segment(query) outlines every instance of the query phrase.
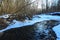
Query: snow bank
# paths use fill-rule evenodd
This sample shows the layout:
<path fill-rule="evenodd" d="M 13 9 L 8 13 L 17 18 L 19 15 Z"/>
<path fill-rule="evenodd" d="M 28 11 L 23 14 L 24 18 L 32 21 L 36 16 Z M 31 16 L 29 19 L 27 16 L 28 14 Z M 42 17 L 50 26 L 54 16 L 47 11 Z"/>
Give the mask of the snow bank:
<path fill-rule="evenodd" d="M 13 23 L 8 26 L 7 28 L 0 30 L 0 32 L 2 32 L 8 30 L 12 28 L 16 28 L 29 25 L 33 25 L 35 23 L 47 20 L 55 20 L 60 21 L 60 16 L 56 16 L 48 15 L 37 15 L 33 16 L 32 20 L 25 20 L 24 22 L 13 20 Z"/>
<path fill-rule="evenodd" d="M 52 29 L 55 31 L 55 32 L 58 38 L 56 39 L 59 40 L 60 40 L 60 24 L 56 26 Z"/>
<path fill-rule="evenodd" d="M 13 23 L 11 24 L 6 28 L 2 30 L 0 30 L 0 32 L 2 32 L 13 28 L 24 27 L 22 26 L 32 25 L 38 22 L 44 21 L 47 20 L 53 20 L 60 21 L 60 16 L 56 16 L 48 15 L 43 14 L 45 15 L 41 14 L 43 15 L 37 15 L 33 16 L 32 20 L 25 20 L 24 22 L 13 20 Z M 53 29 L 57 35 L 58 39 L 57 37 L 57 40 L 60 40 L 60 24 L 56 26 L 53 28 Z M 0 19 L 2 17 L 6 18 L 10 16 L 0 16 Z"/>

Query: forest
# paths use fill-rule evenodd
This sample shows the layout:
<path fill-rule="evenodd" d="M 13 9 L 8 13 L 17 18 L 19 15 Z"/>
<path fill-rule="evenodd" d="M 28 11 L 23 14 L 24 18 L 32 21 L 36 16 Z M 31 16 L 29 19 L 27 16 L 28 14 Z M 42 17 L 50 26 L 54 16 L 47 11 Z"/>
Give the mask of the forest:
<path fill-rule="evenodd" d="M 60 40 L 60 0 L 0 0 L 0 40 Z"/>
<path fill-rule="evenodd" d="M 0 12 L 1 16 L 3 14 L 19 14 L 17 13 L 24 14 L 33 14 L 31 13 L 36 14 L 46 12 L 55 12 L 60 11 L 60 0 L 55 1 L 57 0 L 50 1 L 52 0 L 0 0 Z"/>

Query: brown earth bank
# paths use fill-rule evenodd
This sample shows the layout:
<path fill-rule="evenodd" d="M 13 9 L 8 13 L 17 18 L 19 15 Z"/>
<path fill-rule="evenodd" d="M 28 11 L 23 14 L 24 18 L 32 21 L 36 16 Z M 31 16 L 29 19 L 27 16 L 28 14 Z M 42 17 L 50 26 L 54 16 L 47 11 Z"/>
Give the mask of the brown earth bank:
<path fill-rule="evenodd" d="M 7 27 L 8 25 L 8 21 L 7 21 L 2 18 L 0 18 L 0 30 L 1 30 Z"/>

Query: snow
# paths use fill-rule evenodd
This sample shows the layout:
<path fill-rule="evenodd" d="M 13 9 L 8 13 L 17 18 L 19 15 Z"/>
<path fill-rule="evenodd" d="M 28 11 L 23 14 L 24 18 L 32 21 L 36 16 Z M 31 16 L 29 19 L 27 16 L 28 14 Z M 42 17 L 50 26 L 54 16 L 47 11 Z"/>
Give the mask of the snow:
<path fill-rule="evenodd" d="M 12 14 L 6 14 L 1 16 L 0 17 L 1 18 L 7 18 Z"/>
<path fill-rule="evenodd" d="M 54 20 L 60 21 L 60 16 L 56 16 L 48 15 L 38 15 L 39 17 L 47 19 Z"/>
<path fill-rule="evenodd" d="M 40 22 L 46 20 L 55 20 L 60 21 L 60 16 L 56 16 L 48 15 L 37 15 L 33 16 L 32 20 L 25 20 L 24 22 L 13 20 L 13 23 L 8 26 L 8 27 L 2 30 L 0 30 L 0 32 L 2 32 L 8 30 L 12 28 L 16 28 L 29 25 L 33 25 L 35 23 Z"/>
<path fill-rule="evenodd" d="M 0 30 L 0 32 L 1 32 L 14 28 L 16 28 L 29 25 L 33 25 L 35 23 L 46 20 L 50 20 L 46 18 L 47 19 L 43 18 L 36 18 L 38 19 L 34 18 L 31 20 L 25 20 L 24 22 L 13 20 L 13 23 L 11 24 L 6 28 L 2 30 Z"/>
<path fill-rule="evenodd" d="M 55 31 L 55 32 L 58 38 L 57 40 L 60 40 L 60 24 L 56 26 L 52 29 Z"/>
<path fill-rule="evenodd" d="M 46 15 L 37 15 L 33 17 L 32 20 L 25 20 L 24 22 L 13 20 L 13 23 L 11 24 L 6 28 L 2 30 L 0 30 L 0 32 L 2 32 L 12 28 L 16 28 L 29 25 L 33 25 L 35 23 L 40 22 L 46 20 L 55 20 L 60 21 L 60 16 L 56 16 Z M 39 17 L 38 18 L 38 16 L 39 16 Z M 14 23 L 15 23 L 15 24 L 14 25 Z"/>
<path fill-rule="evenodd" d="M 13 23 L 8 26 L 7 28 L 0 30 L 0 32 L 1 32 L 14 28 L 22 27 L 23 26 L 32 25 L 38 22 L 39 22 L 47 20 L 55 20 L 60 21 L 60 16 L 51 15 L 47 15 L 43 14 L 45 15 L 41 14 L 43 15 L 37 15 L 33 16 L 32 20 L 25 20 L 24 22 L 13 20 Z M 56 26 L 52 29 L 55 31 L 55 32 L 58 38 L 56 39 L 59 40 L 60 40 L 60 24 Z M 0 19 L 2 17 L 6 18 L 10 16 L 5 17 L 7 16 L 0 16 Z"/>
<path fill-rule="evenodd" d="M 54 15 L 56 15 L 54 14 L 60 15 L 60 12 L 54 12 L 49 14 Z"/>

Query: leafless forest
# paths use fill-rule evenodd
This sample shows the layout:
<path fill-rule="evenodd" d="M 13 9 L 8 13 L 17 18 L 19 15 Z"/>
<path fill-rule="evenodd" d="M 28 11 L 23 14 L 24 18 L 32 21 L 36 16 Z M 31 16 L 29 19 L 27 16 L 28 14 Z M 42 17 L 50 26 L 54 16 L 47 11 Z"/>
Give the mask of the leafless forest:
<path fill-rule="evenodd" d="M 60 5 L 60 0 L 58 0 L 57 4 L 55 0 L 55 3 L 54 1 L 52 2 L 50 8 L 49 5 L 49 0 L 45 0 L 45 4 L 44 1 L 44 0 L 41 1 L 41 0 L 36 1 L 38 0 L 31 1 L 33 0 L 0 0 L 0 15 L 3 14 L 19 14 L 17 13 L 24 14 L 29 14 L 27 15 L 32 14 L 37 14 L 43 12 L 49 12 L 60 11 L 59 9 L 60 7 L 59 3 Z M 41 8 L 37 7 L 39 6 L 39 1 L 40 3 Z"/>

